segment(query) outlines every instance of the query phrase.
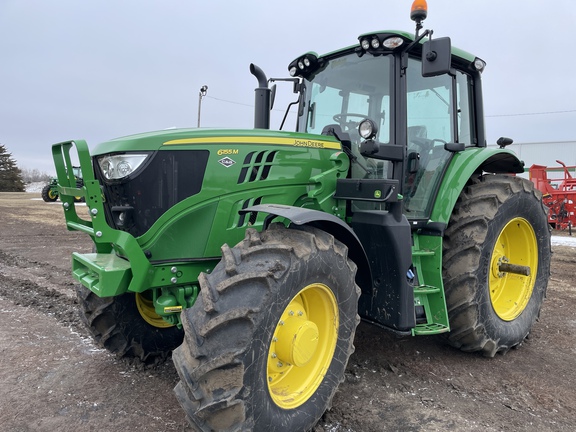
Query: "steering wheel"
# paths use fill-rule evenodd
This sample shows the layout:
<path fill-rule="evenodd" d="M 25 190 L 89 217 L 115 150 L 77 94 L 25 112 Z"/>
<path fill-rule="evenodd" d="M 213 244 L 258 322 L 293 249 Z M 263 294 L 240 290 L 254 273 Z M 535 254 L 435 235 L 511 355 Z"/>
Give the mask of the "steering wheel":
<path fill-rule="evenodd" d="M 364 114 L 352 113 L 341 113 L 333 116 L 334 121 L 345 127 L 349 130 L 355 129 L 355 127 L 359 122 L 368 116 Z M 356 121 L 346 120 L 351 117 L 359 118 L 361 120 Z"/>

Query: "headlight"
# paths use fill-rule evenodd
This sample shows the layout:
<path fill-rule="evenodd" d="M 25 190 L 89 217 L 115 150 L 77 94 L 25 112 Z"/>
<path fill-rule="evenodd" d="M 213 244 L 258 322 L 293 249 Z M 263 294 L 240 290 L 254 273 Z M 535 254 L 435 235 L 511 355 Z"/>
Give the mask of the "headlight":
<path fill-rule="evenodd" d="M 144 161 L 148 155 L 146 154 L 120 154 L 116 155 L 107 155 L 98 158 L 98 162 L 104 176 L 108 180 L 112 180 L 124 178 L 134 172 Z"/>

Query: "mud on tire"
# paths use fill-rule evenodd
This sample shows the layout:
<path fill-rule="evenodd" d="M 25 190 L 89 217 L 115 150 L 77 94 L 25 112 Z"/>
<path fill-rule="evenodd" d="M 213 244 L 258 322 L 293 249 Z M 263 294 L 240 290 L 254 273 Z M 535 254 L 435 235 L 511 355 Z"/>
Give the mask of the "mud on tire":
<path fill-rule="evenodd" d="M 550 233 L 545 209 L 538 191 L 534 189 L 533 183 L 522 178 L 502 175 L 487 175 L 470 183 L 460 195 L 444 237 L 443 274 L 451 331 L 447 337 L 452 345 L 464 351 L 479 351 L 490 358 L 498 352 L 504 352 L 524 341 L 538 317 L 545 294 L 550 271 Z M 499 272 L 498 264 L 511 258 L 517 264 L 530 268 L 530 276 Z"/>
<path fill-rule="evenodd" d="M 235 247 L 222 246 L 223 259 L 209 275 L 201 274 L 201 293 L 195 305 L 182 313 L 185 335 L 184 343 L 174 351 L 173 358 L 181 380 L 175 392 L 193 427 L 201 431 L 305 431 L 311 429 L 329 405 L 339 384 L 343 379 L 345 367 L 353 350 L 353 338 L 358 321 L 357 304 L 360 291 L 354 282 L 356 267 L 347 257 L 347 248 L 325 232 L 310 228 L 287 229 L 282 226 L 274 225 L 262 233 L 249 229 L 244 240 Z M 332 351 L 320 347 L 328 339 L 319 319 L 319 347 L 314 353 L 325 359 L 325 369 L 308 374 L 313 377 L 308 385 L 300 386 L 302 378 L 291 374 L 299 369 L 293 364 L 287 364 L 291 369 L 283 376 L 279 369 L 286 366 L 278 345 L 277 330 L 293 315 L 292 306 L 305 302 L 303 315 L 312 321 L 323 307 L 336 309 L 336 318 L 331 321 L 334 343 Z M 333 302 L 316 302 L 315 294 L 324 295 Z M 315 356 L 303 368 L 316 364 Z M 274 384 L 285 377 L 287 384 Z"/>
<path fill-rule="evenodd" d="M 140 314 L 136 305 L 135 294 L 129 293 L 114 297 L 101 298 L 80 284 L 76 288 L 78 300 L 81 310 L 81 318 L 92 334 L 98 344 L 120 357 L 134 358 L 146 364 L 157 364 L 167 359 L 173 349 L 181 344 L 184 332 L 176 327 L 158 328 L 147 323 Z"/>

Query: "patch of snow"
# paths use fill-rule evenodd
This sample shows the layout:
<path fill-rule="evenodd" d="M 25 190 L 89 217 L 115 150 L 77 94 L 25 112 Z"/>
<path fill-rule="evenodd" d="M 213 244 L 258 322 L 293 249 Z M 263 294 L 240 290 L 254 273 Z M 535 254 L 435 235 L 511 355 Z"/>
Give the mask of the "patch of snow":
<path fill-rule="evenodd" d="M 567 246 L 576 248 L 576 236 L 567 237 L 563 236 L 558 236 L 552 235 L 551 240 L 551 244 L 554 245 Z"/>
<path fill-rule="evenodd" d="M 26 192 L 39 193 L 40 193 L 45 185 L 49 183 L 45 182 L 32 182 L 25 185 Z"/>

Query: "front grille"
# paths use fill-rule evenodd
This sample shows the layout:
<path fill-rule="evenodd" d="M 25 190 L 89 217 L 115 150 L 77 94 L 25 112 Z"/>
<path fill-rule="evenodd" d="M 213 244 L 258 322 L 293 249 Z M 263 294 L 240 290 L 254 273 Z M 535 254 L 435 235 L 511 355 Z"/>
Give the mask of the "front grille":
<path fill-rule="evenodd" d="M 159 151 L 151 155 L 148 161 L 132 175 L 120 180 L 109 181 L 105 179 L 95 158 L 94 162 L 97 177 L 104 186 L 106 216 L 108 224 L 113 227 L 130 233 L 135 236 L 139 236 L 143 234 L 170 208 L 179 202 L 200 192 L 210 151 L 204 150 L 171 150 L 169 151 Z"/>

